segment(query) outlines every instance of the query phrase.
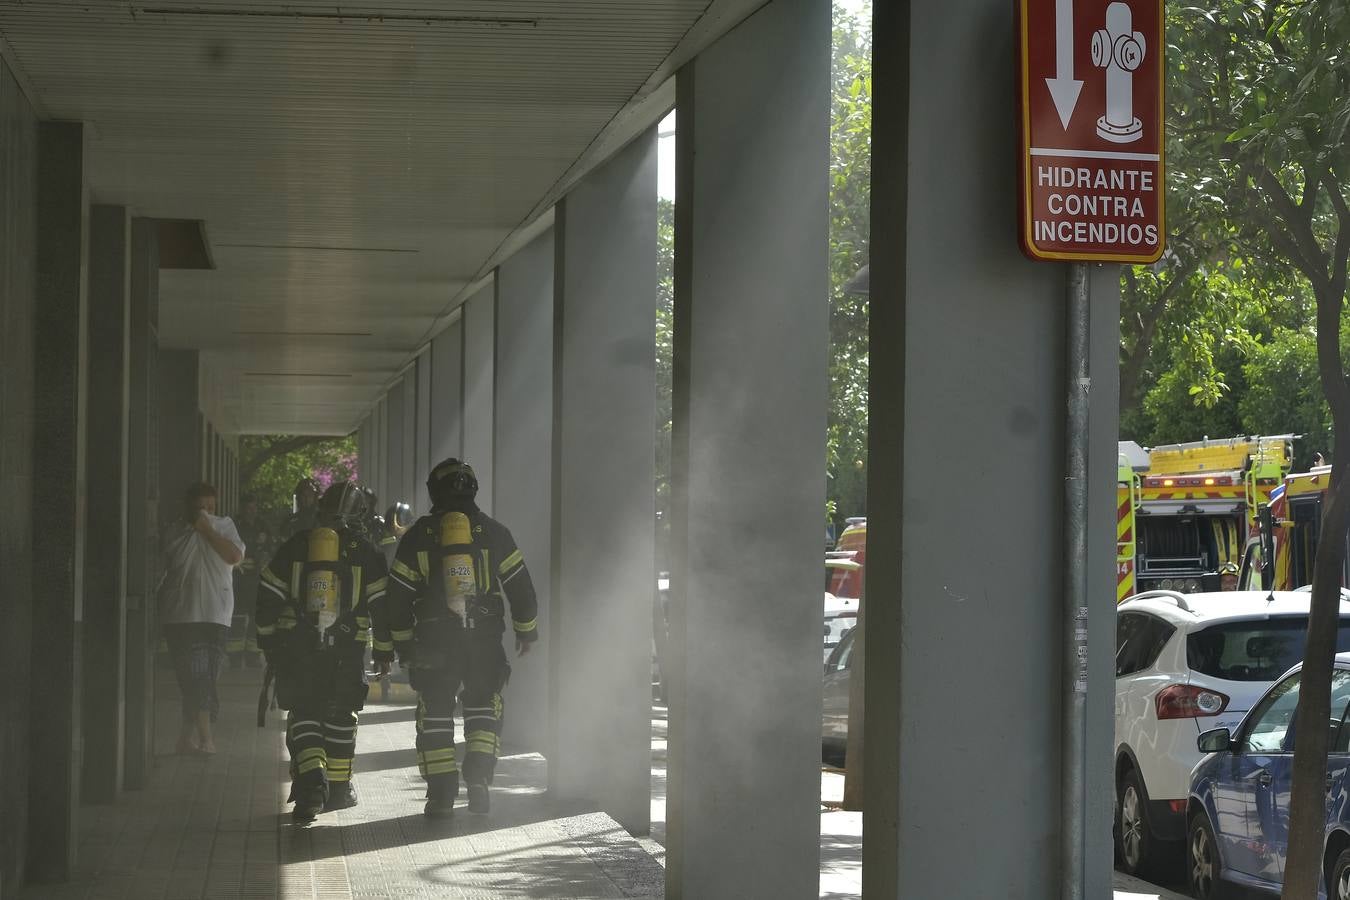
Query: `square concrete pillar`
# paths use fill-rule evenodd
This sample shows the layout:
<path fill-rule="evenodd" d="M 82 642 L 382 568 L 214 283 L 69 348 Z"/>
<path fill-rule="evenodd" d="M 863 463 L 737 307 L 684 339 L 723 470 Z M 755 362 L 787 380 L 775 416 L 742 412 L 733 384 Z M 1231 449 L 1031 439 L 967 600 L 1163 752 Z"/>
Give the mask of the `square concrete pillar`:
<path fill-rule="evenodd" d="M 417 439 L 420 429 L 418 418 L 417 373 L 415 368 L 408 371 L 401 383 L 403 416 L 401 442 L 402 456 L 400 464 L 401 478 L 393 499 L 414 503 L 417 486 L 416 472 L 417 460 Z"/>
<path fill-rule="evenodd" d="M 85 502 L 86 411 L 88 372 L 88 314 L 86 284 L 88 253 L 88 202 L 84 176 L 85 134 L 80 123 L 42 123 L 39 127 L 37 245 L 37 298 L 35 322 L 35 419 L 33 497 L 33 609 L 32 658 L 42 673 L 31 681 L 28 875 L 36 881 L 66 880 L 75 862 L 81 743 L 82 638 L 86 507 Z"/>
<path fill-rule="evenodd" d="M 387 452 L 384 458 L 385 484 L 386 492 L 379 495 L 379 501 L 383 507 L 400 499 L 404 484 L 404 469 L 406 437 L 404 380 L 400 380 L 388 392 L 385 399 L 386 419 L 386 444 Z"/>
<path fill-rule="evenodd" d="M 89 398 L 86 427 L 95 449 L 86 457 L 88 537 L 85 554 L 84 723 L 83 795 L 84 802 L 111 803 L 117 799 L 123 780 L 125 719 L 128 462 L 130 371 L 131 220 L 124 206 L 95 205 L 90 212 L 89 275 Z"/>
<path fill-rule="evenodd" d="M 956 0 L 945 4 L 876 4 L 874 14 L 869 499 L 867 592 L 864 895 L 870 898 L 985 897 L 1034 900 L 1060 896 L 1060 721 L 1066 387 L 1065 265 L 1030 262 L 1019 253 L 1015 222 L 1017 186 L 1010 162 L 1016 136 L 1007 81 L 989 74 L 1013 71 L 1015 36 L 1009 6 L 1000 0 Z M 1092 268 L 1089 587 L 1088 778 L 1083 796 L 1069 799 L 1087 809 L 1085 897 L 1110 897 L 1111 851 L 1115 466 L 1117 418 L 1118 268 Z"/>
<path fill-rule="evenodd" d="M 33 500 L 36 357 L 35 352 L 38 133 L 40 126 L 25 96 L 5 66 L 0 63 L 0 122 L 5 123 L 0 145 L 0 252 L 5 260 L 0 269 L 0 424 L 0 495 L 6 498 L 0 509 L 0 570 L 6 577 L 3 601 L 7 626 L 0 632 L 0 655 L 8 669 L 7 689 L 0 694 L 0 807 L 7 823 L 0 830 L 0 896 L 15 896 L 22 881 L 26 853 L 28 786 L 30 768 L 29 717 L 42 714 L 42 707 L 30 707 L 29 683 L 41 677 L 32 666 L 33 564 Z"/>
<path fill-rule="evenodd" d="M 158 230 L 152 219 L 132 219 L 129 350 L 128 446 L 126 592 L 126 687 L 124 788 L 144 789 L 153 755 L 153 659 L 157 639 L 154 630 L 154 591 L 159 569 L 158 534 L 159 482 L 158 478 L 156 365 L 157 343 L 154 330 L 158 307 Z"/>
<path fill-rule="evenodd" d="M 549 630 L 554 733 L 549 772 L 551 788 L 564 797 L 587 799 L 636 835 L 651 829 L 651 648 L 655 591 L 655 294 L 657 282 L 656 137 L 651 129 L 578 184 L 557 207 L 553 368 L 553 597 Z"/>
<path fill-rule="evenodd" d="M 202 478 L 201 445 L 203 434 L 198 411 L 198 382 L 200 371 L 198 351 L 161 349 L 156 355 L 158 365 L 156 374 L 158 421 L 157 427 L 160 527 L 161 534 L 183 517 L 183 496 L 189 485 Z"/>
<path fill-rule="evenodd" d="M 815 898 L 818 884 L 822 606 L 827 360 L 830 5 L 822 0 L 773 0 L 679 71 L 678 108 L 672 476 L 672 657 L 667 896 L 687 898 Z"/>
<path fill-rule="evenodd" d="M 428 348 L 416 360 L 416 448 L 413 473 L 409 495 L 405 499 L 411 504 L 414 512 L 419 513 L 429 510 L 429 500 L 425 496 L 425 484 L 434 463 L 430 458 L 431 441 L 432 377 L 432 351 Z"/>
<path fill-rule="evenodd" d="M 475 470 L 480 486 L 477 502 L 484 511 L 492 516 L 495 502 L 494 474 L 495 372 L 496 320 L 494 290 L 486 287 L 469 299 L 463 306 L 464 342 L 463 409 L 463 457 Z"/>
<path fill-rule="evenodd" d="M 433 340 L 431 349 L 430 464 L 434 466 L 448 457 L 463 457 L 462 433 L 464 364 L 462 318 L 456 318 L 444 331 Z M 417 508 L 424 511 L 429 508 L 429 499 L 422 490 Z"/>
<path fill-rule="evenodd" d="M 500 265 L 495 280 L 496 336 L 495 433 L 488 438 L 494 453 L 490 470 L 496 474 L 492 514 L 509 528 L 522 552 L 539 597 L 538 633 L 542 639 L 525 659 L 511 659 L 512 677 L 506 692 L 503 737 L 509 752 L 546 751 L 549 738 L 549 660 L 553 652 L 549 629 L 552 612 L 550 573 L 554 549 L 551 539 L 552 508 L 553 357 L 554 233 L 548 230 Z M 468 459 L 482 477 L 476 457 L 465 454 Z M 484 489 L 480 487 L 480 506 Z"/>

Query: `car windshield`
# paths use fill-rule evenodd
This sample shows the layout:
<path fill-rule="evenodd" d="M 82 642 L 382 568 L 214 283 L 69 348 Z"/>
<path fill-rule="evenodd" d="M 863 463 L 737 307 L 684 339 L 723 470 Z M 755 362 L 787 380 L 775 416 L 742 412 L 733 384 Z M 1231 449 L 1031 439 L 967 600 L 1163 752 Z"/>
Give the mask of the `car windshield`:
<path fill-rule="evenodd" d="M 1187 639 L 1187 658 L 1189 668 L 1208 676 L 1231 681 L 1273 681 L 1303 659 L 1307 625 L 1307 616 L 1290 616 L 1270 620 L 1236 621 L 1219 624 L 1191 633 Z M 1337 637 L 1337 652 L 1350 650 L 1350 618 L 1342 618 Z"/>

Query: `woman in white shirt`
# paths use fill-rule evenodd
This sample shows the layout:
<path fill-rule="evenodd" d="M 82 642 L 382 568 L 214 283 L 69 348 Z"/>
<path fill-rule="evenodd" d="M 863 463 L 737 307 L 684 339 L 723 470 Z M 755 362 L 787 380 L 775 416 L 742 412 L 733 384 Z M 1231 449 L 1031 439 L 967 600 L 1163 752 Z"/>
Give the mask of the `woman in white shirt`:
<path fill-rule="evenodd" d="M 215 516 L 217 497 L 214 487 L 198 482 L 185 491 L 183 517 L 168 527 L 164 545 L 166 569 L 160 592 L 160 617 L 182 695 L 182 724 L 177 744 L 177 753 L 214 754 L 212 726 L 220 708 L 215 686 L 226 656 L 226 637 L 232 619 L 234 604 L 232 569 L 244 559 L 245 547 L 231 518 Z"/>

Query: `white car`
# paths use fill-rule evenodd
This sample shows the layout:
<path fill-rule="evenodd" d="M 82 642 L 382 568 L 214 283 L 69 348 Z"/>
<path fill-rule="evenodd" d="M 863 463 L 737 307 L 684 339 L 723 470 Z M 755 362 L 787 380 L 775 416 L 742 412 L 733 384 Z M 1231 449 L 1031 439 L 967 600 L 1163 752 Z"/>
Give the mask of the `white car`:
<path fill-rule="evenodd" d="M 1185 594 L 1153 590 L 1130 598 L 1118 605 L 1115 712 L 1116 852 L 1119 866 L 1131 874 L 1152 873 L 1163 859 L 1179 860 L 1185 832 L 1190 773 L 1203 757 L 1196 746 L 1199 733 L 1216 728 L 1235 729 L 1245 714 L 1275 680 L 1303 658 L 1310 593 L 1259 591 Z M 1342 599 L 1339 650 L 1350 649 L 1350 604 Z"/>
<path fill-rule="evenodd" d="M 828 659 L 845 634 L 857 624 L 859 600 L 853 598 L 837 597 L 827 591 L 824 595 L 823 614 L 823 661 Z"/>

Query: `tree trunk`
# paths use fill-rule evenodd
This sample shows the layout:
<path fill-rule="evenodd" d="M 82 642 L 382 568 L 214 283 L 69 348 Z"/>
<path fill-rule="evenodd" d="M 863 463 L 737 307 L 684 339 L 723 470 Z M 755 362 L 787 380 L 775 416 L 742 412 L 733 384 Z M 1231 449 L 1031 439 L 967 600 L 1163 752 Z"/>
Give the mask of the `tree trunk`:
<path fill-rule="evenodd" d="M 1339 330 L 1344 289 L 1336 280 L 1318 290 L 1318 357 L 1320 378 L 1336 426 L 1331 477 L 1314 566 L 1311 607 L 1297 713 L 1300 723 L 1323 723 L 1329 721 L 1331 680 L 1338 633 L 1340 598 L 1350 517 L 1350 393 L 1347 389 L 1339 344 Z M 1328 751 L 1328 728 L 1314 726 L 1297 729 L 1293 762 L 1289 824 L 1289 841 L 1282 898 L 1286 900 L 1315 900 L 1324 879 L 1323 860 L 1327 803 L 1325 783 Z"/>

